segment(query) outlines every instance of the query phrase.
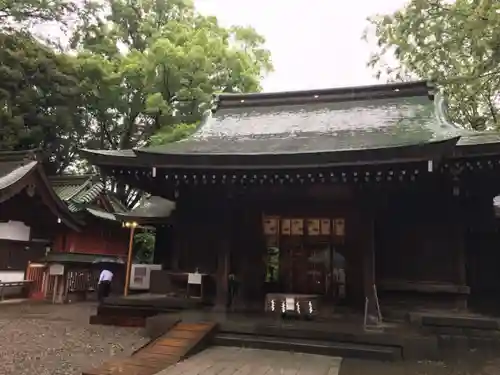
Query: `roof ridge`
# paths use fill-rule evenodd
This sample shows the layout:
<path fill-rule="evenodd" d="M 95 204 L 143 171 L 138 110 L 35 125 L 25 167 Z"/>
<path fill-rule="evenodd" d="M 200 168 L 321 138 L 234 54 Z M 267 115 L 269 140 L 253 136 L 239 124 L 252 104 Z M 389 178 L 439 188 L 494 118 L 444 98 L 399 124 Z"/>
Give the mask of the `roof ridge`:
<path fill-rule="evenodd" d="M 80 175 L 76 174 L 74 175 L 58 175 L 50 176 L 49 179 L 51 182 L 60 183 L 69 182 L 73 182 L 74 180 L 83 179 L 90 179 L 98 175 L 94 174 L 84 174 Z"/>
<path fill-rule="evenodd" d="M 81 186 L 76 189 L 75 190 L 70 196 L 66 198 L 66 201 L 70 201 L 71 200 L 78 195 L 86 188 L 90 185 L 92 181 L 92 177 L 86 180 Z"/>
<path fill-rule="evenodd" d="M 32 150 L 10 151 L 0 151 L 0 161 L 5 162 L 12 162 L 33 161 L 39 161 L 39 157 L 41 153 L 41 149 L 30 149 Z"/>
<path fill-rule="evenodd" d="M 95 200 L 103 191 L 105 186 L 103 185 L 105 184 L 100 181 L 90 185 L 92 186 L 87 190 L 80 196 L 78 198 L 78 194 L 76 194 L 70 199 L 76 204 L 87 204 Z M 91 180 L 88 181 L 91 182 Z"/>
<path fill-rule="evenodd" d="M 427 96 L 433 100 L 435 87 L 431 82 L 425 81 L 416 81 L 414 82 L 403 82 L 362 86 L 344 87 L 323 89 L 262 93 L 223 93 L 215 95 L 215 105 L 212 112 L 225 108 L 251 107 L 285 105 L 299 105 L 314 103 L 337 102 L 369 100 L 391 98 L 400 98 L 420 96 Z"/>

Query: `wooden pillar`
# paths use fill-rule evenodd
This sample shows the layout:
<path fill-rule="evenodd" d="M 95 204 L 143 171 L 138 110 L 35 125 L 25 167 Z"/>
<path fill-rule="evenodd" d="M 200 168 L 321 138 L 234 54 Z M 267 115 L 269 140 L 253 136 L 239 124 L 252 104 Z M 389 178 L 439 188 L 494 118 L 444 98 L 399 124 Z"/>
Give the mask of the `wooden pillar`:
<path fill-rule="evenodd" d="M 467 286 L 466 254 L 466 219 L 463 205 L 462 204 L 459 199 L 456 199 L 456 209 L 453 216 L 454 223 L 453 230 L 450 234 L 451 236 L 454 231 L 457 235 L 456 252 L 456 268 L 457 266 L 456 276 L 457 284 L 463 286 Z M 456 307 L 459 309 L 467 309 L 468 301 L 468 295 L 458 295 L 456 301 Z"/>
<path fill-rule="evenodd" d="M 377 207 L 377 199 L 375 194 L 365 193 L 359 199 L 360 204 L 358 210 L 358 219 L 360 230 L 363 264 L 363 282 L 364 306 L 367 317 L 366 323 L 371 324 L 378 322 L 379 313 L 378 308 L 378 301 L 376 285 L 375 254 L 375 226 L 377 213 L 379 210 Z"/>
<path fill-rule="evenodd" d="M 216 288 L 215 311 L 226 311 L 228 288 L 228 277 L 230 272 L 231 239 L 231 206 L 230 199 L 228 198 L 223 201 L 219 201 L 222 207 L 219 207 L 221 213 L 220 217 L 220 221 L 217 226 L 217 231 L 216 235 L 217 239 L 216 244 L 219 244 L 216 249 L 217 262 L 216 283 Z"/>
<path fill-rule="evenodd" d="M 368 301 L 367 312 L 370 317 L 377 317 L 377 312 L 375 266 L 375 237 L 374 239 L 375 222 L 372 217 L 364 217 L 362 227 L 364 228 L 363 233 L 365 233 L 363 243 L 363 287 L 366 304 L 366 298 Z"/>
<path fill-rule="evenodd" d="M 175 234 L 173 228 L 170 226 L 165 224 L 163 225 L 159 225 L 156 227 L 155 240 L 154 258 L 153 260 L 154 264 L 161 264 L 163 269 L 168 270 L 172 270 L 174 246 L 175 241 L 174 236 Z"/>
<path fill-rule="evenodd" d="M 230 251 L 227 240 L 224 240 L 217 252 L 217 256 L 216 293 L 216 303 L 215 307 L 217 311 L 225 311 L 226 309 L 228 289 L 228 281 L 230 258 Z"/>
<path fill-rule="evenodd" d="M 242 214 L 244 219 L 241 223 L 244 227 L 243 234 L 239 239 L 239 244 L 236 248 L 238 252 L 237 258 L 240 263 L 240 270 L 239 277 L 241 282 L 239 296 L 243 305 L 246 310 L 251 310 L 262 311 L 264 303 L 263 288 L 265 277 L 265 266 L 264 257 L 266 249 L 262 227 L 262 216 L 261 211 L 253 206 L 249 206 L 254 204 L 248 202 Z"/>

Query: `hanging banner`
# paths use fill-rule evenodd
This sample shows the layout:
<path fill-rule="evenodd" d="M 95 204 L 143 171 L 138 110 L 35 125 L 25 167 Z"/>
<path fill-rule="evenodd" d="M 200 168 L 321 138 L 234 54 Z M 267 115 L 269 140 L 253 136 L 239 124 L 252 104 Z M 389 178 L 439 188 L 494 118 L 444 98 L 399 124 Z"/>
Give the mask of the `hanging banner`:
<path fill-rule="evenodd" d="M 308 219 L 307 223 L 308 231 L 308 235 L 315 236 L 320 234 L 320 219 Z"/>
<path fill-rule="evenodd" d="M 321 226 L 320 232 L 321 230 L 321 235 L 330 235 L 331 233 L 331 223 L 330 219 L 321 219 L 320 228 Z"/>
<path fill-rule="evenodd" d="M 281 224 L 281 231 L 282 235 L 290 235 L 291 233 L 291 220 L 289 219 L 282 219 Z"/>
<path fill-rule="evenodd" d="M 263 226 L 264 234 L 267 235 L 272 235 L 277 234 L 278 226 L 278 219 L 274 217 L 264 217 L 263 222 Z"/>
<path fill-rule="evenodd" d="M 304 220 L 302 219 L 292 219 L 291 222 L 291 234 L 294 235 L 303 235 L 304 233 Z"/>

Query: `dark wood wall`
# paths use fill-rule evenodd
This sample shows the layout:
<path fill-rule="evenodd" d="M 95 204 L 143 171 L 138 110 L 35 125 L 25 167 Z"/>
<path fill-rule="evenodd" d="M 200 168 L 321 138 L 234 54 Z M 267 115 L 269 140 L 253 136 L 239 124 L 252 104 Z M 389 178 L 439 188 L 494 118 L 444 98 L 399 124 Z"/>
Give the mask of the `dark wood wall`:
<path fill-rule="evenodd" d="M 377 277 L 381 279 L 452 283 L 460 284 L 465 282 L 464 277 L 463 255 L 465 234 L 463 226 L 463 215 L 460 209 L 459 202 L 443 194 L 435 195 L 401 194 L 392 198 L 388 203 L 385 209 L 380 211 L 376 221 L 376 245 L 375 243 Z"/>
<path fill-rule="evenodd" d="M 218 279 L 221 265 L 220 255 L 222 251 L 227 251 L 227 273 L 235 273 L 241 281 L 240 298 L 245 304 L 262 306 L 265 271 L 265 261 L 266 247 L 262 224 L 263 215 L 276 215 L 284 217 L 324 218 L 344 218 L 346 222 L 346 243 L 341 247 L 348 264 L 348 292 L 360 303 L 363 299 L 363 260 L 362 251 L 371 245 L 367 242 L 368 237 L 359 234 L 369 226 L 363 218 L 371 216 L 362 213 L 360 202 L 350 190 L 329 189 L 315 187 L 306 189 L 257 189 L 234 195 L 212 193 L 181 196 L 177 202 L 173 228 L 175 242 L 171 249 L 172 256 L 163 256 L 167 261 L 166 268 L 192 272 L 197 268 L 202 272 L 211 274 Z"/>
<path fill-rule="evenodd" d="M 452 191 L 438 186 L 432 190 L 425 189 L 364 191 L 352 189 L 313 186 L 308 188 L 286 188 L 248 189 L 245 193 L 211 192 L 181 195 L 178 201 L 172 230 L 174 242 L 169 248 L 172 253 L 168 258 L 166 268 L 192 272 L 196 269 L 213 275 L 215 279 L 221 278 L 221 266 L 226 275 L 231 272 L 236 273 L 242 282 L 241 297 L 249 305 L 262 301 L 265 272 L 264 258 L 266 249 L 262 226 L 262 215 L 276 215 L 286 217 L 310 217 L 345 218 L 346 228 L 345 243 L 342 250 L 346 259 L 347 291 L 353 305 L 361 306 L 370 286 L 376 281 L 383 299 L 391 302 L 390 296 L 401 299 L 418 296 L 419 301 L 447 298 L 454 304 L 457 298 L 462 302 L 467 297 L 466 250 L 467 217 L 468 213 L 467 199 L 454 197 Z M 221 261 L 221 252 L 227 254 L 227 264 Z"/>

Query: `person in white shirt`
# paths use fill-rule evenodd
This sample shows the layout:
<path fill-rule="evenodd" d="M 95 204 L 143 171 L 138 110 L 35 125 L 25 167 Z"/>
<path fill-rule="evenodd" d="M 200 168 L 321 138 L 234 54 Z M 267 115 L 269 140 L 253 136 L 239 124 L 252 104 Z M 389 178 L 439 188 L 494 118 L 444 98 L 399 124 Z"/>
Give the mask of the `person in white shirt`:
<path fill-rule="evenodd" d="M 109 296 L 111 288 L 111 283 L 113 278 L 113 274 L 110 270 L 104 269 L 100 274 L 99 278 L 98 287 L 98 299 L 101 304 L 105 298 Z"/>

